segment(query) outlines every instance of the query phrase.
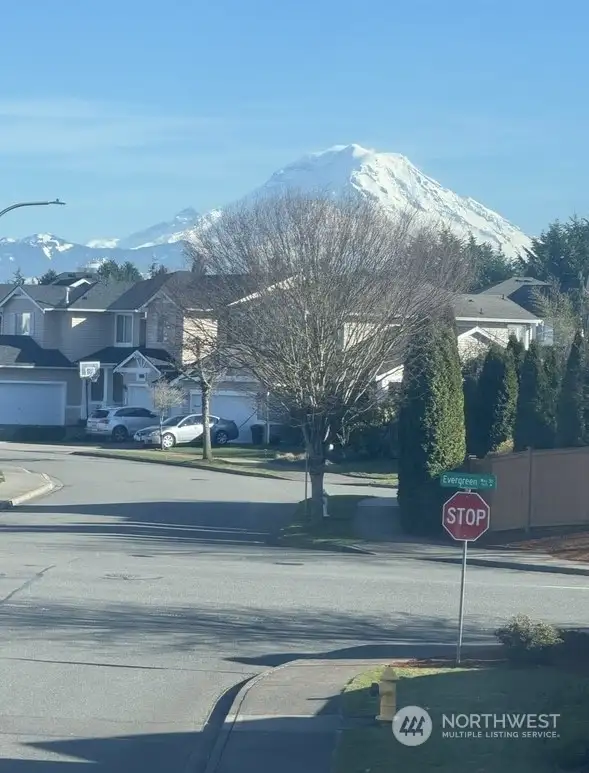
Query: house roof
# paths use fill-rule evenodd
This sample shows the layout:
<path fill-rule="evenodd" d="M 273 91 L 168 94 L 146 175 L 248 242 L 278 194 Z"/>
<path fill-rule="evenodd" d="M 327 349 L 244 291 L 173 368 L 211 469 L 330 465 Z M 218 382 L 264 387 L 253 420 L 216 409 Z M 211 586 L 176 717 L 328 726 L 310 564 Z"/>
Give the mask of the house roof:
<path fill-rule="evenodd" d="M 503 295 L 509 298 L 515 293 L 523 288 L 533 288 L 549 286 L 549 283 L 530 277 L 513 277 L 504 281 L 482 291 L 478 294 Z"/>
<path fill-rule="evenodd" d="M 542 313 L 538 303 L 538 293 L 544 293 L 550 289 L 550 284 L 541 280 L 536 279 L 529 277 L 514 277 L 489 288 L 480 295 L 492 295 L 506 298 L 516 303 L 531 313 Z"/>
<path fill-rule="evenodd" d="M 31 336 L 11 335 L 0 335 L 0 366 L 26 365 L 49 368 L 54 367 L 65 368 L 74 366 L 58 349 L 43 349 Z"/>
<path fill-rule="evenodd" d="M 131 356 L 134 352 L 138 351 L 146 357 L 157 366 L 169 366 L 173 365 L 169 353 L 162 349 L 151 348 L 147 347 L 120 347 L 110 346 L 97 351 L 80 359 L 86 361 L 98 361 L 102 363 L 117 365 Z"/>
<path fill-rule="evenodd" d="M 486 294 L 481 293 L 477 294 L 461 294 L 454 299 L 453 304 L 456 319 L 490 319 L 500 321 L 538 322 L 539 318 L 515 302 L 500 295 Z"/>

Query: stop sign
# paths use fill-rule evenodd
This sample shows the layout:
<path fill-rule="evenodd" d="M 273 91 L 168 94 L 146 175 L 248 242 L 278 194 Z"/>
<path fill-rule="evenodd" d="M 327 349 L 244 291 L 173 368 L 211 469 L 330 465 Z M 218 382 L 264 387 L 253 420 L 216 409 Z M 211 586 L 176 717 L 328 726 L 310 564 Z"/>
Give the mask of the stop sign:
<path fill-rule="evenodd" d="M 442 525 L 455 540 L 466 541 L 475 541 L 490 528 L 490 508 L 486 501 L 477 493 L 467 492 L 456 492 L 443 506 Z"/>

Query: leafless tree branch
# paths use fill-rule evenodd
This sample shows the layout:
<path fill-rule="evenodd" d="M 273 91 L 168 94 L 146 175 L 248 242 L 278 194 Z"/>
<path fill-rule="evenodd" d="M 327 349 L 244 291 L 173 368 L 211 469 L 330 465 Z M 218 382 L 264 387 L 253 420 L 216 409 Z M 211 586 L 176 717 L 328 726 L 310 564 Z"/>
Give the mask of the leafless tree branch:
<path fill-rule="evenodd" d="M 211 225 L 194 233 L 187 252 L 218 279 L 219 328 L 216 335 L 239 365 L 250 373 L 301 421 L 310 456 L 314 501 L 320 501 L 324 458 L 324 443 L 344 414 L 358 405 L 390 362 L 402 360 L 405 343 L 427 320 L 445 311 L 466 272 L 463 251 L 443 248 L 435 230 L 406 213 L 394 219 L 359 198 L 342 201 L 289 193 L 275 198 L 264 198 L 230 210 Z M 237 291 L 246 276 L 251 289 L 247 297 Z"/>

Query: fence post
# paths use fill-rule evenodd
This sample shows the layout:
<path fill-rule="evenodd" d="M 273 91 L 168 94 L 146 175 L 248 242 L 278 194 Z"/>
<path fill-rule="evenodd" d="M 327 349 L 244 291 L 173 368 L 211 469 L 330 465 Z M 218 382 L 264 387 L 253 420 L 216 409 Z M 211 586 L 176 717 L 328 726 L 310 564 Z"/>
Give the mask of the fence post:
<path fill-rule="evenodd" d="M 528 507 L 526 532 L 530 531 L 533 525 L 533 449 L 529 446 L 528 450 Z"/>

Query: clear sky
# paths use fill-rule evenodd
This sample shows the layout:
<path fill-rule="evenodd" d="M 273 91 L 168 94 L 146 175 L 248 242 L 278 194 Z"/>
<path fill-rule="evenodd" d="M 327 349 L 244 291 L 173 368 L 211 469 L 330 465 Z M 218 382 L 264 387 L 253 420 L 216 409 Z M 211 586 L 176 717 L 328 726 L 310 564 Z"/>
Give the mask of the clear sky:
<path fill-rule="evenodd" d="M 0 204 L 60 196 L 69 206 L 17 211 L 1 219 L 0 235 L 20 236 L 45 230 L 73 240 L 124 235 L 167 218 L 188 205 L 202 211 L 227 203 L 262 183 L 275 170 L 307 152 L 348 143 L 405 154 L 426 173 L 462 195 L 472 196 L 533 234 L 555 218 L 589 214 L 588 3 L 584 0 L 473 0 L 351 1 L 347 0 L 165 0 L 22 0 L 5 4 L 2 13 L 0 112 Z"/>

